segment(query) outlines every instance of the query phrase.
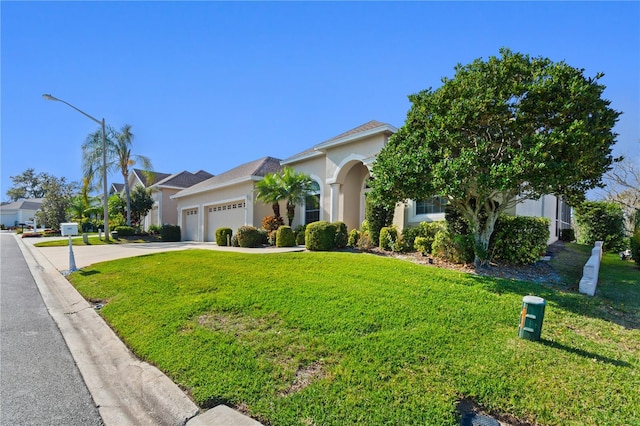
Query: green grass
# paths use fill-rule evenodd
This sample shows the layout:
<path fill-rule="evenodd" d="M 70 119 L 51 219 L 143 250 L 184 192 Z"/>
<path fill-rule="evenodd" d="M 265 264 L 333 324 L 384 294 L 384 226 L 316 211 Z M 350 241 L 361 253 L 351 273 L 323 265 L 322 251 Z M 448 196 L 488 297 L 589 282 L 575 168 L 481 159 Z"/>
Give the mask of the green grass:
<path fill-rule="evenodd" d="M 157 254 L 99 264 L 72 274 L 69 278 L 86 298 L 108 302 L 100 312 L 138 356 L 158 366 L 192 395 L 197 404 L 207 408 L 222 403 L 241 408 L 259 420 L 272 425 L 414 424 L 427 425 L 459 425 L 456 403 L 468 397 L 498 416 L 549 425 L 640 424 L 640 330 L 611 320 L 612 313 L 633 308 L 603 297 L 591 298 L 541 285 L 464 274 L 366 254 L 338 253 L 295 253 L 262 255 L 192 250 Z M 532 342 L 516 337 L 523 295 L 536 294 L 548 300 L 541 342 Z M 628 293 L 637 302 L 639 290 L 637 269 L 629 274 Z M 600 291 L 604 294 L 617 283 L 604 282 Z M 612 304 L 607 310 L 598 309 L 604 302 Z M 613 266 L 606 259 L 603 270 Z"/>
<path fill-rule="evenodd" d="M 602 258 L 595 298 L 586 298 L 591 301 L 588 309 L 597 311 L 599 316 L 627 327 L 640 328 L 640 269 L 630 260 L 623 261 L 615 253 L 605 253 Z M 564 250 L 553 259 L 552 264 L 561 277 L 564 284 L 573 291 L 578 291 L 579 282 L 582 277 L 583 267 L 591 253 L 591 247 L 577 244 L 566 244 Z"/>
<path fill-rule="evenodd" d="M 110 238 L 108 242 L 104 239 L 104 235 L 101 239 L 97 234 L 94 236 L 89 236 L 88 239 L 89 244 L 85 244 L 82 236 L 72 237 L 72 245 L 75 246 L 98 245 L 105 245 L 137 243 L 146 243 L 154 241 L 160 241 L 159 237 L 119 237 L 119 239 Z M 68 246 L 68 239 L 55 239 L 57 240 L 44 241 L 40 243 L 34 244 L 37 247 L 57 247 Z"/>

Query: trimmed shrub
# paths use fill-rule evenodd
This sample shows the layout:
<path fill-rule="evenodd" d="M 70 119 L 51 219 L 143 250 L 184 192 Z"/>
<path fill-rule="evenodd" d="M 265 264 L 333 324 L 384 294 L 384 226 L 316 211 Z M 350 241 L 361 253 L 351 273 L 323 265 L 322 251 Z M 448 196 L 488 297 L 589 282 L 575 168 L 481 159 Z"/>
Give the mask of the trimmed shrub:
<path fill-rule="evenodd" d="M 625 228 L 624 213 L 620 205 L 612 202 L 607 202 L 587 201 L 576 207 L 575 212 L 576 221 L 578 225 L 578 243 L 593 246 L 596 241 L 603 241 L 603 249 L 610 252 L 617 252 L 627 249 L 626 245 L 624 241 Z"/>
<path fill-rule="evenodd" d="M 350 247 L 357 247 L 361 235 L 360 231 L 356 229 L 353 229 L 349 232 L 348 237 L 347 246 Z"/>
<path fill-rule="evenodd" d="M 433 241 L 435 239 L 426 237 L 416 236 L 414 242 L 414 249 L 419 252 L 424 253 L 431 253 L 432 249 Z"/>
<path fill-rule="evenodd" d="M 160 230 L 160 234 L 162 241 L 169 242 L 174 242 L 181 241 L 181 233 L 180 226 L 176 225 L 168 225 L 164 224 Z"/>
<path fill-rule="evenodd" d="M 398 237 L 397 229 L 393 227 L 383 227 L 380 229 L 379 240 L 379 248 L 383 250 L 388 251 L 392 250 L 392 246 L 396 244 Z"/>
<path fill-rule="evenodd" d="M 334 224 L 324 221 L 319 221 L 308 224 L 305 231 L 305 245 L 308 250 L 317 251 L 329 251 L 335 248 L 335 241 L 336 227 Z"/>
<path fill-rule="evenodd" d="M 474 244 L 473 237 L 468 235 L 451 234 L 448 229 L 443 229 L 436 234 L 432 245 L 432 254 L 438 257 L 451 262 L 468 264 L 474 262 Z"/>
<path fill-rule="evenodd" d="M 284 221 L 282 217 L 277 217 L 273 215 L 269 216 L 267 216 L 263 218 L 262 223 L 262 228 L 266 229 L 268 231 L 276 231 L 280 226 L 284 225 Z"/>
<path fill-rule="evenodd" d="M 346 247 L 348 243 L 348 232 L 347 227 L 345 223 L 340 221 L 332 223 L 336 226 L 335 243 L 336 248 L 340 249 Z"/>
<path fill-rule="evenodd" d="M 280 226 L 276 233 L 276 247 L 292 247 L 296 245 L 294 233 L 291 227 L 287 226 Z"/>
<path fill-rule="evenodd" d="M 148 231 L 151 235 L 155 235 L 159 234 L 161 230 L 161 226 L 156 224 L 154 224 L 149 226 Z"/>
<path fill-rule="evenodd" d="M 237 234 L 233 234 L 231 238 L 231 246 L 234 247 L 239 247 L 239 244 Z"/>
<path fill-rule="evenodd" d="M 263 228 L 258 228 L 257 230 L 261 237 L 261 244 L 266 245 L 271 245 L 271 246 L 275 245 L 275 231 L 269 231 Z"/>
<path fill-rule="evenodd" d="M 302 230 L 295 232 L 295 236 L 296 244 L 299 245 L 305 245 L 305 228 L 302 229 Z"/>
<path fill-rule="evenodd" d="M 405 228 L 402 232 L 402 236 L 407 246 L 408 251 L 418 250 L 424 253 L 431 253 L 431 247 L 435 236 L 437 232 L 445 228 L 446 224 L 444 221 L 428 222 L 423 221 L 417 226 Z M 418 249 L 415 245 L 415 241 L 417 237 L 425 238 L 428 240 L 422 242 L 422 248 L 426 248 L 426 250 Z"/>
<path fill-rule="evenodd" d="M 263 236 L 258 229 L 252 226 L 241 226 L 237 231 L 237 236 L 238 242 L 240 247 L 250 248 L 259 247 L 263 244 Z"/>
<path fill-rule="evenodd" d="M 366 218 L 368 226 L 369 236 L 374 245 L 378 245 L 380 232 L 383 227 L 387 227 L 391 225 L 393 221 L 394 211 L 394 206 L 387 206 L 379 204 L 375 204 L 367 197 L 366 206 Z"/>
<path fill-rule="evenodd" d="M 561 229 L 559 235 L 559 240 L 565 242 L 570 242 L 575 240 L 575 231 L 571 228 L 567 228 L 565 229 Z"/>
<path fill-rule="evenodd" d="M 136 235 L 136 228 L 129 226 L 117 226 L 112 230 L 117 232 L 119 237 L 126 237 Z"/>
<path fill-rule="evenodd" d="M 230 238 L 232 237 L 233 233 L 231 228 L 223 227 L 222 228 L 218 228 L 215 232 L 216 244 L 219 246 L 228 246 L 230 243 Z"/>
<path fill-rule="evenodd" d="M 513 216 L 501 215 L 496 222 L 496 223 L 489 247 L 490 258 L 494 261 L 514 265 L 523 265 L 532 264 L 538 261 L 541 255 L 545 253 L 549 236 L 549 218 L 519 216 L 515 217 Z"/>

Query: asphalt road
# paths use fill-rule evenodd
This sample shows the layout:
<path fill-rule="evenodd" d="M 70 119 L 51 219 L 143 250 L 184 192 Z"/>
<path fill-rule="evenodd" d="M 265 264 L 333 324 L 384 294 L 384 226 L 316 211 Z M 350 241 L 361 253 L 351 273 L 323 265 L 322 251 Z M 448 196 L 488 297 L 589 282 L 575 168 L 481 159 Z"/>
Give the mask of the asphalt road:
<path fill-rule="evenodd" d="M 103 425 L 102 420 L 78 369 L 56 324 L 50 316 L 22 254 L 12 234 L 0 233 L 0 425 Z"/>

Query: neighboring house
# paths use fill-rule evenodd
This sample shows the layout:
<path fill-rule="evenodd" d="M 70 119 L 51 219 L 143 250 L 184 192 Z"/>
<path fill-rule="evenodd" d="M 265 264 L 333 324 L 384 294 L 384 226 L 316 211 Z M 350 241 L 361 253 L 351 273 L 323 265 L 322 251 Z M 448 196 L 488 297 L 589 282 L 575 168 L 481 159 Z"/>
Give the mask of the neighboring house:
<path fill-rule="evenodd" d="M 124 190 L 124 184 L 122 183 L 112 183 L 110 188 L 109 191 L 109 196 L 111 196 L 117 193 L 122 193 Z"/>
<path fill-rule="evenodd" d="M 158 225 L 169 224 L 174 225 L 178 224 L 178 216 L 177 201 L 171 198 L 175 194 L 183 189 L 188 188 L 214 176 L 203 170 L 193 173 L 186 171 L 173 174 L 154 172 L 149 172 L 138 169 L 133 169 L 129 176 L 129 186 L 132 190 L 135 186 L 140 185 L 151 190 L 151 196 L 154 201 L 151 211 L 145 217 L 142 221 L 142 225 L 144 229 L 148 229 L 152 225 Z M 121 189 L 117 192 L 124 193 L 124 184 L 118 184 Z"/>
<path fill-rule="evenodd" d="M 269 157 L 243 165 L 180 192 L 172 197 L 178 202 L 178 223 L 182 226 L 182 240 L 215 241 L 215 228 L 228 227 L 234 230 L 243 225 L 261 226 L 262 217 L 273 214 L 271 208 L 256 200 L 253 194 L 256 181 L 269 172 L 279 170 L 281 165 L 291 167 L 310 176 L 315 183 L 313 192 L 302 205 L 297 206 L 293 226 L 320 220 L 344 222 L 349 229 L 359 228 L 365 217 L 365 195 L 368 190 L 367 184 L 374 160 L 391 135 L 397 131 L 394 126 L 374 120 L 332 138 L 281 161 Z M 515 215 L 548 217 L 551 222 L 549 243 L 558 240 L 559 229 L 570 227 L 570 208 L 560 199 L 550 194 L 536 201 L 526 200 L 507 213 Z M 435 197 L 428 200 L 410 200 L 397 206 L 395 212 L 394 223 L 400 229 L 427 221 L 444 220 L 445 199 Z M 258 167 L 267 161 L 268 167 Z"/>
<path fill-rule="evenodd" d="M 0 206 L 1 220 L 2 225 L 8 228 L 13 227 L 17 227 L 19 224 L 34 220 L 36 213 L 41 208 L 44 198 L 35 198 L 33 199 L 24 199 L 9 203 L 4 203 Z"/>
<path fill-rule="evenodd" d="M 181 227 L 182 240 L 189 241 L 215 241 L 215 230 L 221 227 L 229 227 L 235 232 L 238 227 L 245 225 L 261 226 L 262 218 L 273 214 L 271 207 L 259 201 L 255 201 L 255 183 L 263 179 L 266 174 L 279 171 L 281 167 L 279 158 L 266 157 L 239 166 L 181 191 L 170 197 L 178 203 L 178 223 Z"/>

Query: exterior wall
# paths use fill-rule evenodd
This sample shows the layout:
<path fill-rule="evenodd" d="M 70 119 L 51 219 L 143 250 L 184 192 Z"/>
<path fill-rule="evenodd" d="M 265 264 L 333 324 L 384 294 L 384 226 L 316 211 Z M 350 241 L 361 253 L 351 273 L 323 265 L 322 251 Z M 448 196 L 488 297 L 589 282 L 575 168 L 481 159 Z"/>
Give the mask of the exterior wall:
<path fill-rule="evenodd" d="M 546 195 L 537 200 L 526 200 L 515 207 L 515 215 L 520 216 L 543 217 L 548 218 L 550 221 L 549 229 L 550 237 L 548 241 L 548 245 L 558 240 L 559 236 L 559 231 L 563 226 L 559 216 L 561 206 L 563 202 L 560 198 L 553 195 Z M 567 225 L 563 227 L 569 227 L 569 223 Z"/>
<path fill-rule="evenodd" d="M 320 184 L 320 220 L 333 221 L 343 221 L 349 229 L 359 228 L 365 213 L 364 187 L 366 180 L 370 174 L 368 167 L 389 138 L 385 135 L 379 134 L 349 143 L 324 149 L 324 154 L 290 164 L 296 171 L 308 174 Z M 294 227 L 304 223 L 305 205 L 296 207 L 296 215 L 293 225 Z"/>
<path fill-rule="evenodd" d="M 214 227 L 229 226 L 235 231 L 234 226 L 239 224 L 260 227 L 262 218 L 273 214 L 271 206 L 255 200 L 254 193 L 254 181 L 246 181 L 241 183 L 180 198 L 176 200 L 178 217 L 177 223 L 182 227 L 187 225 L 186 211 L 198 210 L 197 219 L 197 232 L 193 240 L 198 241 L 211 241 L 215 231 Z M 222 206 L 226 207 L 235 205 L 238 210 L 238 203 L 242 203 L 242 219 L 238 222 L 227 225 L 220 223 L 212 225 L 208 225 L 209 212 L 210 208 Z"/>
<path fill-rule="evenodd" d="M 180 190 L 179 189 L 167 188 L 161 188 L 161 193 L 158 223 L 161 225 L 164 224 L 169 224 L 174 225 L 178 223 L 178 204 L 177 200 L 169 198 Z"/>
<path fill-rule="evenodd" d="M 1 223 L 6 227 L 13 227 L 18 226 L 19 223 L 25 223 L 26 221 L 30 221 L 34 219 L 36 214 L 37 210 L 13 210 L 5 211 L 0 208 L 1 214 Z"/>

